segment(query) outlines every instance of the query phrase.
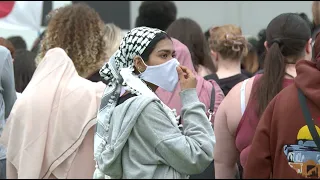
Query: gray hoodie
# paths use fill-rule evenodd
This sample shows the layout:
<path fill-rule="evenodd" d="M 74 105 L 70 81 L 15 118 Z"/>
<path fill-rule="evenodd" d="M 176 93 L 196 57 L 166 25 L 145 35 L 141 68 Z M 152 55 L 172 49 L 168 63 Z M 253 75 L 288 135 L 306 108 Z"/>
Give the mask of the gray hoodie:
<path fill-rule="evenodd" d="M 198 100 L 196 89 L 189 89 L 180 93 L 183 107 L 181 114 L 184 120 L 184 124 L 183 135 L 178 128 L 167 116 L 164 111 L 163 107 L 159 101 L 153 98 L 139 96 L 131 98 L 115 108 L 111 117 L 108 142 L 110 142 L 110 148 L 102 153 L 104 167 L 104 171 L 113 178 L 155 179 L 168 178 L 180 179 L 187 178 L 192 174 L 198 174 L 205 170 L 213 159 L 213 152 L 215 143 L 213 130 L 205 112 L 205 106 Z"/>
<path fill-rule="evenodd" d="M 16 99 L 16 94 L 14 77 L 13 68 L 12 58 L 10 52 L 6 47 L 0 46 L 0 137 L 2 132 L 5 124 L 5 120 L 7 119 L 14 104 Z M 5 159 L 5 148 L 0 145 L 0 160 Z"/>

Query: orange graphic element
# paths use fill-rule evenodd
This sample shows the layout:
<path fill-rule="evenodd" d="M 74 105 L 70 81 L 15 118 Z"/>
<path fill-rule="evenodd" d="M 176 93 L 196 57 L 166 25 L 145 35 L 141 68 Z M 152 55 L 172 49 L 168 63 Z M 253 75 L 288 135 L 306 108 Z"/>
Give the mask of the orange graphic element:
<path fill-rule="evenodd" d="M 313 160 L 309 160 L 303 163 L 294 163 L 290 162 L 289 165 L 299 174 L 300 174 L 305 177 L 312 178 L 316 178 L 320 177 L 320 165 L 313 161 Z"/>

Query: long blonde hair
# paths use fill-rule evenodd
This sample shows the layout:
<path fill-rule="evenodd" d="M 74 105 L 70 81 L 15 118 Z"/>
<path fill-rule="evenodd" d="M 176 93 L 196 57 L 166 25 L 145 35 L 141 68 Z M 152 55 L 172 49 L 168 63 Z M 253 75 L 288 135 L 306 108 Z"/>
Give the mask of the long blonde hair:
<path fill-rule="evenodd" d="M 119 27 L 112 23 L 109 23 L 105 25 L 105 30 L 106 36 L 105 34 L 106 42 L 106 53 L 107 61 L 119 48 L 120 44 L 123 37 L 123 35 L 122 31 Z"/>

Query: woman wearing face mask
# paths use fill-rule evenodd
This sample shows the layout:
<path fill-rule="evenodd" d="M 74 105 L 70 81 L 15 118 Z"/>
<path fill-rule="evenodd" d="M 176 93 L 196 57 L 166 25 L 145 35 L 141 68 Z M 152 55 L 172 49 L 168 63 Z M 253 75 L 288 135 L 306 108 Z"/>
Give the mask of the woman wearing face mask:
<path fill-rule="evenodd" d="M 200 101 L 205 104 L 206 108 L 207 113 L 209 109 L 213 104 L 212 110 L 215 112 L 223 99 L 224 95 L 218 84 L 214 81 L 208 82 L 196 72 L 192 63 L 191 55 L 186 45 L 183 44 L 179 41 L 173 38 L 172 40 L 176 54 L 176 57 L 180 64 L 181 65 L 185 66 L 193 72 L 197 80 L 197 88 L 196 86 L 198 96 Z M 157 95 L 161 100 L 164 103 L 169 107 L 176 110 L 178 115 L 180 115 L 182 106 L 179 94 L 181 90 L 179 83 L 173 92 L 169 92 L 159 87 L 156 92 Z M 215 113 L 213 113 L 211 119 L 212 125 L 214 121 Z M 207 117 L 210 117 L 209 113 Z"/>
<path fill-rule="evenodd" d="M 123 39 L 119 49 L 110 59 L 100 72 L 103 77 L 110 82 L 104 94 L 98 115 L 97 131 L 95 137 L 95 159 L 97 163 L 94 178 L 103 178 L 107 177 L 116 178 L 156 179 L 171 178 L 179 179 L 188 177 L 188 175 L 202 172 L 211 163 L 214 144 L 214 135 L 206 114 L 204 105 L 198 100 L 196 89 L 196 79 L 190 70 L 179 65 L 178 61 L 174 58 L 175 54 L 172 41 L 166 33 L 160 30 L 146 27 L 140 27 L 130 30 Z M 182 91 L 180 94 L 183 106 L 181 114 L 184 120 L 183 133 L 178 129 L 176 118 L 171 110 L 159 100 L 154 91 L 159 87 L 168 91 L 173 91 L 179 80 Z"/>

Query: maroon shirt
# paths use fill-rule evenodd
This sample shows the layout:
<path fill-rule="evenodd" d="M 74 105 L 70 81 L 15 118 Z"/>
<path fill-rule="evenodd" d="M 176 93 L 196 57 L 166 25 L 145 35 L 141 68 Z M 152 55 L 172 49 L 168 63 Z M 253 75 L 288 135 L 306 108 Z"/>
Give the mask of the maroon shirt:
<path fill-rule="evenodd" d="M 249 100 L 247 104 L 246 109 L 241 119 L 237 128 L 236 135 L 236 146 L 238 150 L 240 153 L 240 162 L 242 166 L 243 167 L 244 167 L 248 156 L 253 137 L 257 126 L 259 122 L 259 119 L 258 114 L 256 110 L 257 108 L 256 103 L 256 99 L 253 98 L 253 93 L 251 93 Z M 283 87 L 286 87 L 294 82 L 294 80 L 292 79 L 284 79 L 283 82 Z M 256 75 L 252 86 L 254 88 L 262 75 L 263 74 L 258 74 L 260 75 Z"/>

